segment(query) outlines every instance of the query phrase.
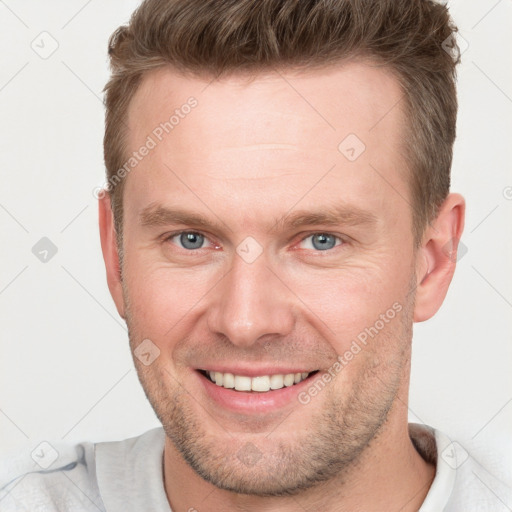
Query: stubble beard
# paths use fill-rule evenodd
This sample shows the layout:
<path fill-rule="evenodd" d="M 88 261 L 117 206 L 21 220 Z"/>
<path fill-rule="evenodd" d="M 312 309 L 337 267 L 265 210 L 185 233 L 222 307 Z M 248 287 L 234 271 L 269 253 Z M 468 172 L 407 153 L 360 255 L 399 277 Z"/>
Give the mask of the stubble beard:
<path fill-rule="evenodd" d="M 390 333 L 380 332 L 379 339 L 369 342 L 379 344 L 394 343 L 397 348 L 393 356 L 380 358 L 377 351 L 367 358 L 367 364 L 350 384 L 350 389 L 342 392 L 336 389 L 336 378 L 320 393 L 325 404 L 316 418 L 307 417 L 309 407 L 298 404 L 295 410 L 272 433 L 230 433 L 223 429 L 201 408 L 203 418 L 199 418 L 193 407 L 195 400 L 180 382 L 157 360 L 148 368 L 134 359 L 139 379 L 146 395 L 162 425 L 167 436 L 190 467 L 205 480 L 221 489 L 241 494 L 263 497 L 293 496 L 334 479 L 341 483 L 360 460 L 363 453 L 377 440 L 387 421 L 389 413 L 395 401 L 403 379 L 408 377 L 410 362 L 410 344 L 412 337 L 412 313 L 415 299 L 409 299 L 396 321 L 400 322 L 399 328 Z M 128 307 L 126 316 L 132 352 L 143 337 L 136 329 Z M 311 428 L 298 437 L 293 427 L 304 421 L 304 414 Z M 293 429 L 293 440 L 287 430 Z"/>

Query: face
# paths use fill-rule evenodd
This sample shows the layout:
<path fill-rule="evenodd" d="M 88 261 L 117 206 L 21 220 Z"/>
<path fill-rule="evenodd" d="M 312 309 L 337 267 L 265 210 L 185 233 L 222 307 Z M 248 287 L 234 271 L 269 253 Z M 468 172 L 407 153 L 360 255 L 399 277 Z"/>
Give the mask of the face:
<path fill-rule="evenodd" d="M 163 70 L 148 74 L 129 107 L 129 154 L 147 144 L 149 135 L 155 144 L 125 179 L 122 279 L 123 295 L 117 302 L 127 321 L 133 351 L 145 340 L 150 353 L 145 364 L 134 358 L 144 390 L 174 446 L 197 473 L 220 488 L 261 496 L 292 494 L 342 473 L 358 460 L 392 417 L 397 396 L 407 383 L 412 328 L 415 274 L 410 197 L 400 145 L 404 123 L 398 83 L 385 69 L 350 62 L 331 70 L 260 75 L 250 80 L 239 75 L 212 82 Z M 171 128 L 161 126 L 175 113 Z"/>

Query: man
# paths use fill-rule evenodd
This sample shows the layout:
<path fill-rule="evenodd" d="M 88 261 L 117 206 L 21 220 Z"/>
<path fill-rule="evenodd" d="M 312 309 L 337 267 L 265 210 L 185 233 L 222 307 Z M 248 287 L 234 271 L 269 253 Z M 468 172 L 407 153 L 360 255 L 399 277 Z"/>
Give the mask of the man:
<path fill-rule="evenodd" d="M 117 29 L 110 42 L 112 76 L 106 87 L 105 157 L 108 182 L 99 204 L 101 238 L 109 288 L 120 315 L 126 320 L 136 369 L 146 394 L 163 426 L 133 439 L 113 443 L 81 444 L 63 453 L 60 467 L 25 474 L 4 484 L 0 509 L 202 511 L 357 511 L 497 511 L 512 506 L 512 492 L 466 454 L 465 450 L 436 429 L 407 423 L 412 324 L 430 319 L 442 304 L 455 270 L 457 245 L 464 227 L 464 198 L 448 191 L 457 106 L 455 92 L 456 48 L 445 52 L 454 29 L 445 6 L 424 0 L 254 1 L 146 0 L 134 14 L 128 26 Z"/>

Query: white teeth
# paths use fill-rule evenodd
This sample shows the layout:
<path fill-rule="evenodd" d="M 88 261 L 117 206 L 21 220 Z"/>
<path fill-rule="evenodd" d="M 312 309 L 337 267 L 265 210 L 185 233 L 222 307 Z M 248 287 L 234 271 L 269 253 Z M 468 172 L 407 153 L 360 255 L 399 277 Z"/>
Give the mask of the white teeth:
<path fill-rule="evenodd" d="M 223 386 L 224 387 L 228 389 L 231 389 L 235 387 L 235 379 L 233 374 L 229 373 L 225 373 L 224 375 Z"/>
<path fill-rule="evenodd" d="M 276 390 L 274 389 L 279 389 L 283 388 L 284 385 L 283 380 L 284 379 L 283 375 L 275 374 L 277 375 L 274 375 L 270 376 L 270 388 Z"/>
<path fill-rule="evenodd" d="M 288 387 L 288 386 L 292 386 L 294 383 L 294 374 L 286 374 L 284 377 L 284 385 Z"/>
<path fill-rule="evenodd" d="M 251 389 L 251 378 L 246 376 L 238 376 L 238 375 L 234 377 L 235 389 L 238 391 L 250 391 Z"/>
<path fill-rule="evenodd" d="M 234 389 L 238 391 L 243 391 L 266 392 L 283 388 L 284 387 L 289 387 L 300 382 L 309 376 L 309 372 L 267 375 L 252 377 L 236 375 L 229 373 L 225 373 L 214 371 L 207 371 L 206 373 L 215 384 L 226 389 Z"/>
<path fill-rule="evenodd" d="M 270 377 L 268 376 L 259 376 L 251 379 L 252 381 L 251 389 L 254 391 L 263 392 L 269 391 L 270 387 Z"/>

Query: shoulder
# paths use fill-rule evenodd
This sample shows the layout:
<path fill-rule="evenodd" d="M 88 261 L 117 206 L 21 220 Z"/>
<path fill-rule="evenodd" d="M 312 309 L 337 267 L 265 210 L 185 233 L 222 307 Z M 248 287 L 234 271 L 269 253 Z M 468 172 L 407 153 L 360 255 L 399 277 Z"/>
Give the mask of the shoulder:
<path fill-rule="evenodd" d="M 494 475 L 493 468 L 488 468 L 483 465 L 457 441 L 453 441 L 441 456 L 442 463 L 452 465 L 455 475 L 453 490 L 450 496 L 446 512 L 455 512 L 461 510 L 466 510 L 472 512 L 495 512 L 499 510 L 512 510 L 512 488 Z"/>
<path fill-rule="evenodd" d="M 99 492 L 95 472 L 94 445 L 90 443 L 71 445 L 43 442 L 34 449 L 26 448 L 14 454 L 8 454 L 0 462 L 0 512 L 28 511 L 32 512 L 43 511 L 47 512 L 60 511 L 105 511 Z"/>
<path fill-rule="evenodd" d="M 42 511 L 47 512 L 103 512 L 107 510 L 169 510 L 163 482 L 162 462 L 165 434 L 161 427 L 129 439 L 96 443 L 81 443 L 76 445 L 42 442 L 34 449 L 28 448 L 0 459 L 0 512 Z"/>
<path fill-rule="evenodd" d="M 494 475 L 493 468 L 487 468 L 482 464 L 460 443 L 452 439 L 442 432 L 425 425 L 414 425 L 410 424 L 409 431 L 414 445 L 424 459 L 436 465 L 436 474 L 426 498 L 420 510 L 422 512 L 485 512 L 496 512 L 500 510 L 512 510 L 512 488 L 503 482 Z"/>

